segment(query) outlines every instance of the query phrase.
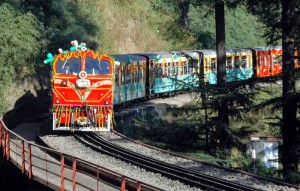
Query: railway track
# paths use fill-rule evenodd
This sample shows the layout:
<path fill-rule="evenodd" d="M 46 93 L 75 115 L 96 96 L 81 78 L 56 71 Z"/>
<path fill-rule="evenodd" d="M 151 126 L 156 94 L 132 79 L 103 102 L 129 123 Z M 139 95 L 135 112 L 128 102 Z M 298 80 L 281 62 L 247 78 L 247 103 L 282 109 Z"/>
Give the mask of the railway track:
<path fill-rule="evenodd" d="M 251 178 L 270 183 L 280 186 L 283 188 L 275 189 L 272 190 L 283 190 L 287 188 L 295 188 L 295 190 L 300 190 L 300 187 L 283 181 L 282 179 L 273 178 L 269 177 L 264 177 L 260 176 L 241 170 L 230 168 L 225 167 L 218 165 L 216 165 L 198 160 L 194 158 L 186 157 L 166 150 L 160 149 L 156 147 L 151 146 L 142 142 L 137 141 L 129 138 L 115 131 L 111 134 L 115 136 L 108 136 L 104 134 L 100 134 L 104 139 L 108 140 L 112 143 L 131 150 L 134 151 L 141 146 L 143 147 L 142 152 L 138 152 L 142 154 L 149 156 L 149 151 L 144 151 L 148 149 L 151 150 L 160 151 L 156 154 L 159 155 L 160 152 L 165 154 L 166 155 L 171 156 L 171 160 L 170 160 L 170 156 L 165 162 L 173 164 L 175 164 L 176 163 L 171 162 L 175 160 L 177 164 L 182 163 L 187 163 L 187 161 L 183 161 L 181 160 L 177 161 L 176 159 L 177 157 L 195 162 L 208 167 L 213 168 L 215 172 L 219 171 L 219 170 L 228 172 L 229 173 L 227 174 L 232 173 L 232 175 L 227 175 L 230 177 L 238 176 L 239 173 L 242 176 L 249 176 L 248 178 L 252 179 Z M 200 171 L 206 174 L 208 174 L 202 171 L 207 171 L 207 169 L 197 169 L 197 168 L 193 170 Z M 179 165 L 180 166 L 184 168 L 191 168 L 191 166 Z M 224 177 L 223 178 L 220 172 L 218 175 L 219 178 L 226 179 L 226 176 Z M 164 160 L 160 157 L 154 157 L 162 161 Z M 244 182 L 240 184 L 245 184 L 250 185 Z M 172 160 L 172 156 L 176 158 Z M 116 138 L 119 141 L 115 141 Z M 118 143 L 123 143 L 121 144 Z M 139 145 L 137 146 L 134 145 Z"/>
<path fill-rule="evenodd" d="M 119 146 L 115 145 L 103 138 L 99 136 L 94 133 L 74 133 L 75 138 L 84 144 L 97 151 L 111 156 L 120 159 L 124 161 L 141 167 L 145 169 L 153 172 L 162 174 L 162 175 L 172 179 L 177 180 L 188 185 L 206 190 L 234 190 L 253 191 L 258 189 L 243 185 L 230 181 L 207 175 L 196 171 L 190 170 L 174 165 L 170 164 L 136 153 L 123 148 Z"/>

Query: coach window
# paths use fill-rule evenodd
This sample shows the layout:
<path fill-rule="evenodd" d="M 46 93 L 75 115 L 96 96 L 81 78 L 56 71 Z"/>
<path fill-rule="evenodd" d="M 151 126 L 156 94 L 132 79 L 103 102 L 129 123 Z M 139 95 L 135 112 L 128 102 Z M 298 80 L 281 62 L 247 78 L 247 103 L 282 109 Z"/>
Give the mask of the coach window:
<path fill-rule="evenodd" d="M 269 60 L 269 56 L 268 55 L 264 55 L 264 66 L 268 66 Z"/>
<path fill-rule="evenodd" d="M 121 67 L 121 73 L 122 71 L 121 76 L 121 83 L 124 84 L 125 84 L 126 72 L 126 66 L 122 66 L 124 67 Z"/>
<path fill-rule="evenodd" d="M 81 58 L 69 58 L 71 59 L 62 60 L 64 61 L 58 60 L 56 64 L 56 69 L 57 73 L 66 74 L 78 74 L 80 72 L 81 68 Z"/>
<path fill-rule="evenodd" d="M 139 67 L 140 63 L 138 62 L 136 66 L 136 71 L 135 69 L 136 73 L 136 82 L 139 82 L 139 75 L 140 65 Z"/>
<path fill-rule="evenodd" d="M 139 67 L 138 73 L 139 81 L 139 82 L 143 82 L 143 72 L 142 68 L 143 68 L 141 64 Z"/>
<path fill-rule="evenodd" d="M 176 61 L 174 68 L 174 75 L 177 76 L 178 74 L 178 67 L 179 63 L 177 62 Z"/>
<path fill-rule="evenodd" d="M 186 62 L 187 72 L 187 74 L 191 74 L 192 73 L 192 69 L 189 64 L 187 60 Z"/>
<path fill-rule="evenodd" d="M 238 56 L 236 56 L 235 59 L 235 69 L 239 69 L 240 67 L 240 60 Z"/>
<path fill-rule="evenodd" d="M 241 67 L 243 68 L 247 68 L 247 57 L 246 56 L 242 56 Z"/>
<path fill-rule="evenodd" d="M 141 63 L 137 62 L 137 65 L 135 67 L 135 82 L 138 83 L 139 81 L 139 64 Z"/>
<path fill-rule="evenodd" d="M 156 70 L 156 76 L 157 78 L 161 78 L 163 74 L 162 64 L 159 64 Z"/>
<path fill-rule="evenodd" d="M 172 63 L 168 63 L 167 66 L 169 67 L 167 68 L 168 72 L 167 73 L 168 77 L 172 77 L 173 74 Z"/>
<path fill-rule="evenodd" d="M 150 68 L 149 66 L 150 74 L 154 69 L 154 61 L 152 59 L 150 62 Z"/>
<path fill-rule="evenodd" d="M 260 62 L 260 66 L 265 66 L 265 58 L 263 54 L 261 53 L 259 57 Z"/>
<path fill-rule="evenodd" d="M 119 86 L 119 75 L 120 69 L 118 66 L 115 71 L 115 85 L 118 86 Z"/>
<path fill-rule="evenodd" d="M 136 65 L 132 65 L 132 83 L 137 83 L 138 81 L 137 68 L 137 66 Z"/>
<path fill-rule="evenodd" d="M 233 58 L 229 57 L 227 59 L 227 67 L 228 69 L 232 69 L 233 67 L 232 63 L 232 59 Z"/>
<path fill-rule="evenodd" d="M 182 70 L 181 74 L 184 75 L 186 74 L 186 70 L 185 72 L 186 69 L 184 64 L 186 63 L 182 62 L 181 64 L 181 68 Z"/>
<path fill-rule="evenodd" d="M 194 61 L 191 59 L 189 59 L 188 62 L 189 74 L 194 74 L 196 70 L 196 61 Z"/>
<path fill-rule="evenodd" d="M 194 74 L 196 70 L 196 61 L 193 59 L 188 59 L 188 62 L 187 60 L 189 69 L 189 74 Z"/>
<path fill-rule="evenodd" d="M 183 75 L 186 75 L 188 73 L 187 68 L 188 70 L 187 65 L 187 64 L 184 60 L 183 65 Z"/>
<path fill-rule="evenodd" d="M 127 84 L 131 84 L 133 80 L 132 77 L 132 71 L 131 70 L 133 66 L 131 65 L 132 66 L 127 65 L 126 73 L 125 80 L 126 85 Z"/>
<path fill-rule="evenodd" d="M 184 66 L 183 67 L 184 75 L 187 75 L 188 73 L 188 69 L 186 61 L 183 62 Z"/>
<path fill-rule="evenodd" d="M 215 71 L 216 69 L 216 58 L 211 58 L 211 68 L 210 66 L 211 70 L 211 71 Z"/>
<path fill-rule="evenodd" d="M 137 72 L 136 71 L 132 71 L 131 75 L 132 73 L 132 83 L 136 83 L 137 81 Z"/>
<path fill-rule="evenodd" d="M 169 76 L 168 75 L 169 71 L 168 70 L 168 64 L 170 63 L 164 63 L 163 66 L 164 67 L 163 70 L 163 77 Z"/>
<path fill-rule="evenodd" d="M 172 76 L 175 76 L 176 74 L 175 67 L 176 63 L 172 63 L 172 69 L 171 67 L 172 72 L 171 70 L 172 73 Z"/>
<path fill-rule="evenodd" d="M 280 55 L 274 55 L 272 58 L 273 65 L 277 65 L 280 64 L 281 66 L 282 62 L 282 56 Z"/>

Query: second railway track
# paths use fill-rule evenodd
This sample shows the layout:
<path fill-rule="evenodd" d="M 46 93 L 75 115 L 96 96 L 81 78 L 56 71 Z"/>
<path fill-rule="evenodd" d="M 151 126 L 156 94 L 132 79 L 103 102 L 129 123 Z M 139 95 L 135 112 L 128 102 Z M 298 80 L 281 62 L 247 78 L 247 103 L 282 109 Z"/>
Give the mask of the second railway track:
<path fill-rule="evenodd" d="M 190 170 L 174 165 L 163 162 L 140 154 L 130 151 L 119 146 L 115 145 L 101 137 L 93 133 L 85 134 L 87 133 L 78 133 L 74 135 L 76 139 L 87 145 L 93 149 L 97 151 L 120 159 L 124 161 L 141 167 L 147 170 L 158 173 L 162 174 L 162 175 L 189 185 L 192 186 L 207 190 L 236 190 L 253 191 L 258 189 L 251 187 L 243 185 L 230 181 L 207 175 L 196 171 Z"/>

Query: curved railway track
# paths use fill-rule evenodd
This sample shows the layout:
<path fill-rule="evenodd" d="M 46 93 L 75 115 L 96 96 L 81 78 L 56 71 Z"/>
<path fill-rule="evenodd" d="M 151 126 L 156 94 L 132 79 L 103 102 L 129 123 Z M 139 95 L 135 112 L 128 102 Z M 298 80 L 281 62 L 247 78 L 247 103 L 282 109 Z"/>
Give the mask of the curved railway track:
<path fill-rule="evenodd" d="M 128 146 L 124 146 L 124 141 L 129 142 L 135 145 L 140 145 L 146 148 L 153 150 L 155 150 L 168 155 L 177 157 L 188 160 L 208 166 L 217 170 L 222 170 L 231 173 L 237 173 L 255 178 L 259 180 L 269 182 L 279 186 L 293 188 L 295 188 L 295 190 L 300 190 L 300 187 L 289 183 L 285 182 L 281 179 L 269 177 L 264 177 L 241 170 L 225 167 L 218 165 L 213 164 L 198 160 L 194 158 L 189 157 L 180 155 L 169 151 L 158 148 L 130 138 L 114 130 L 113 129 L 112 134 L 118 137 L 117 139 L 119 140 L 118 142 L 122 142 L 122 145 L 112 140 L 116 139 L 115 137 L 110 140 L 111 138 L 106 136 L 100 135 L 103 136 L 105 140 L 106 139 L 110 141 L 114 144 L 116 144 L 122 147 L 128 148 L 130 144 Z M 125 140 L 120 141 L 120 140 L 120 138 Z M 146 151 L 145 154 L 149 156 Z M 202 171 L 198 169 L 197 169 L 196 171 Z M 133 152 L 136 149 L 132 149 Z M 185 168 L 189 168 L 184 166 L 183 166 Z M 131 145 L 131 147 L 135 147 L 133 146 Z M 160 160 L 162 159 L 157 159 Z"/>
<path fill-rule="evenodd" d="M 74 134 L 75 138 L 84 144 L 97 151 L 120 159 L 127 162 L 141 167 L 147 170 L 158 173 L 162 174 L 162 175 L 189 185 L 192 186 L 207 190 L 237 190 L 250 191 L 259 190 L 254 188 L 235 183 L 230 181 L 207 175 L 196 171 L 190 170 L 174 165 L 170 164 L 136 153 L 123 148 L 119 146 L 113 144 L 99 136 L 94 133 L 86 134 L 88 133 L 78 133 Z"/>

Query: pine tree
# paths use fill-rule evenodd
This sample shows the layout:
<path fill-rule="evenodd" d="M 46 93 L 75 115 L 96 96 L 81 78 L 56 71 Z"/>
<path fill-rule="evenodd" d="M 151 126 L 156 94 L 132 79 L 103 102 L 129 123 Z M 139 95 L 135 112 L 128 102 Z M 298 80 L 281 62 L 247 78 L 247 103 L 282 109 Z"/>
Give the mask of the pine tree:
<path fill-rule="evenodd" d="M 217 84 L 218 88 L 221 92 L 219 93 L 225 94 L 227 93 L 226 88 L 226 60 L 225 37 L 225 25 L 224 4 L 224 0 L 216 0 L 215 3 L 215 9 L 216 31 L 216 39 L 217 61 Z M 224 149 L 228 149 L 229 146 L 227 141 L 226 128 L 227 130 L 229 124 L 228 107 L 228 102 L 225 97 L 225 99 L 220 99 L 219 102 L 218 116 L 219 124 L 219 131 L 220 135 L 219 139 L 220 143 L 220 148 L 223 152 Z"/>
<path fill-rule="evenodd" d="M 290 172 L 297 172 L 298 168 L 298 159 L 296 154 L 297 148 L 297 101 L 295 85 L 296 80 L 295 77 L 294 62 L 294 58 L 293 58 L 297 25 L 296 23 L 299 21 L 299 15 L 297 15 L 297 10 L 300 4 L 298 0 L 289 0 L 291 1 L 282 0 L 282 36 L 283 58 L 283 89 L 282 93 L 283 99 L 283 109 L 282 116 L 283 120 L 282 127 L 283 149 L 283 157 L 282 157 L 284 176 L 287 177 Z"/>

